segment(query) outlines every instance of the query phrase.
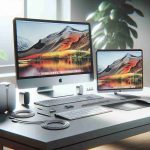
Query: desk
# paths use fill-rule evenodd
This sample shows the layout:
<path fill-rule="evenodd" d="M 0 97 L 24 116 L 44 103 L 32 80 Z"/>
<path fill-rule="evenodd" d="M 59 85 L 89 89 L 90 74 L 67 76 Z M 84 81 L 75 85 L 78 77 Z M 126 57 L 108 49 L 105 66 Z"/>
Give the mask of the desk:
<path fill-rule="evenodd" d="M 119 140 L 148 131 L 150 130 L 150 107 L 145 108 L 132 111 L 115 110 L 112 112 L 89 117 L 76 120 L 70 121 L 70 127 L 66 129 L 57 131 L 46 130 L 42 129 L 39 125 L 27 125 L 16 123 L 11 122 L 6 115 L 1 115 L 0 120 L 0 144 L 17 150 L 83 150 L 94 147 L 113 142 Z M 33 120 L 47 119 L 47 117 L 36 115 Z M 143 92 L 148 96 L 148 92 L 150 91 L 150 88 L 145 88 Z M 2 150 L 2 145 L 0 147 Z M 143 94 L 142 92 L 139 94 Z M 29 118 L 32 119 L 34 118 Z"/>

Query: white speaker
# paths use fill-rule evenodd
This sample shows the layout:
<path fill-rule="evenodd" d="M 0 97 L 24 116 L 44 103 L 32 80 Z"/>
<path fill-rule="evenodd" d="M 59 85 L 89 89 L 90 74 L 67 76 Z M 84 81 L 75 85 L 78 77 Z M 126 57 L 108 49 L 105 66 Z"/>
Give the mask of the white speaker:
<path fill-rule="evenodd" d="M 15 85 L 7 82 L 3 82 L 1 83 L 0 84 L 0 113 L 4 113 L 6 111 L 12 112 L 15 108 L 16 104 L 16 90 Z"/>

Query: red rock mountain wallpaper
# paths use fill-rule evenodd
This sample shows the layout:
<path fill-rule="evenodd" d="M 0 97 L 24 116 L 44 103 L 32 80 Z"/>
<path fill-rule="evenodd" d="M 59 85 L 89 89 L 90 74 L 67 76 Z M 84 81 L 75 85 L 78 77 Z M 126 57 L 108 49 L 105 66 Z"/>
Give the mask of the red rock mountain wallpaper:
<path fill-rule="evenodd" d="M 19 65 L 20 71 L 19 73 L 20 77 L 26 77 L 48 75 L 66 74 L 79 73 L 90 72 L 91 68 L 91 55 L 89 31 L 88 30 L 79 30 L 74 28 L 70 26 L 66 26 L 63 30 L 49 34 L 45 37 L 40 39 L 36 43 L 31 45 L 32 42 L 20 36 L 18 36 L 18 51 Z M 31 46 L 27 46 L 29 42 Z"/>
<path fill-rule="evenodd" d="M 116 60 L 112 63 L 102 70 L 98 72 L 98 88 L 101 89 L 110 89 L 133 88 L 137 88 L 142 87 L 142 78 L 143 70 L 142 63 L 142 56 L 135 56 L 128 53 L 126 55 L 121 58 Z"/>

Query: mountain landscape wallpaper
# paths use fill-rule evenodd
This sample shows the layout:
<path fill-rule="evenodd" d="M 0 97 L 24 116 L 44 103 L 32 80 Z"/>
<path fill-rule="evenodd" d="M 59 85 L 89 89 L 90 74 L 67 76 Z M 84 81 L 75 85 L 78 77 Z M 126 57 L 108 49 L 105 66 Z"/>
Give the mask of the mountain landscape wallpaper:
<path fill-rule="evenodd" d="M 89 35 L 89 29 L 88 25 L 79 24 L 70 24 L 42 23 L 32 22 L 26 23 L 22 22 L 18 22 L 17 38 L 18 56 L 19 77 L 27 77 L 49 75 L 73 74 L 78 73 L 86 73 L 91 71 L 91 53 Z"/>
<path fill-rule="evenodd" d="M 121 89 L 136 88 L 140 88 L 142 87 L 143 79 L 143 67 L 142 52 L 140 51 L 108 51 L 110 50 L 106 51 L 99 52 L 97 56 L 98 72 L 97 76 L 98 80 L 98 88 L 99 90 L 114 89 Z"/>

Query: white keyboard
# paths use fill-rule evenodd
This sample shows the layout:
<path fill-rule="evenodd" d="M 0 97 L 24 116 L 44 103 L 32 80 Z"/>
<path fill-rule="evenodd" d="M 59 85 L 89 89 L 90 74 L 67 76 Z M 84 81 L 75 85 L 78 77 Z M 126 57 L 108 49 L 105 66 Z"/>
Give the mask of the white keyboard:
<path fill-rule="evenodd" d="M 83 101 L 91 101 L 92 103 L 92 100 L 99 100 L 103 102 L 104 101 L 105 103 L 104 97 L 98 95 L 92 94 L 88 94 L 86 95 L 80 95 L 68 97 L 61 98 L 57 98 L 52 100 L 47 100 L 35 102 L 34 104 L 42 106 L 47 107 L 58 105 L 63 104 L 71 103 Z"/>
<path fill-rule="evenodd" d="M 112 110 L 108 108 L 106 108 L 102 106 L 92 106 L 84 108 L 83 108 L 71 110 L 72 111 L 68 111 L 57 113 L 56 112 L 55 116 L 67 119 L 68 120 L 73 120 L 86 117 L 100 114 L 111 112 Z"/>

